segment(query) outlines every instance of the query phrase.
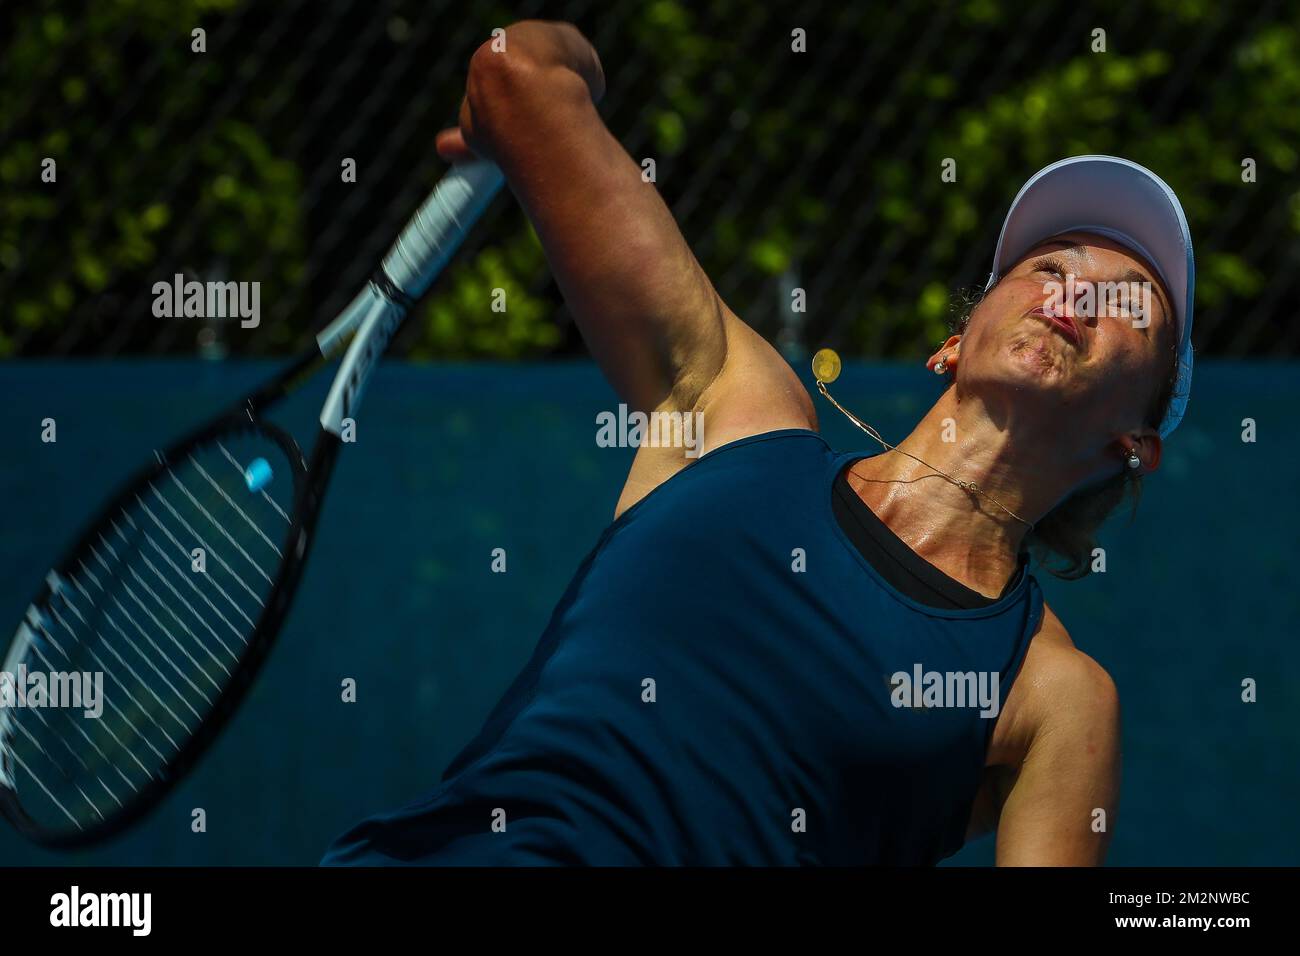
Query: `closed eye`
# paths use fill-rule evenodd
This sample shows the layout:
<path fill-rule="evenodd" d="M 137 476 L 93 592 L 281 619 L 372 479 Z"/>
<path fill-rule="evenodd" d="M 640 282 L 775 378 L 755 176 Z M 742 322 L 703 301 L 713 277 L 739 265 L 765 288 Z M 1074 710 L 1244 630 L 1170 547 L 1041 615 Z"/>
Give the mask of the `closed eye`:
<path fill-rule="evenodd" d="M 1046 272 L 1057 276 L 1064 279 L 1065 275 L 1065 271 L 1063 265 L 1060 260 L 1053 257 L 1044 257 L 1034 261 L 1033 266 L 1033 271 L 1038 272 Z"/>

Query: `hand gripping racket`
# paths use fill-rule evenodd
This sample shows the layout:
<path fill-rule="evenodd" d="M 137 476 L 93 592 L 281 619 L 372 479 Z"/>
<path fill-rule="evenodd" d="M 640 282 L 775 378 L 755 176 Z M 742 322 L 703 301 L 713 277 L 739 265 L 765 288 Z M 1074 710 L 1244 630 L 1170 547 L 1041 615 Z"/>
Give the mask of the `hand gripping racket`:
<path fill-rule="evenodd" d="M 352 417 L 377 360 L 417 299 L 436 278 L 504 181 L 494 164 L 478 161 L 454 166 L 415 213 L 364 290 L 317 337 L 316 345 L 275 379 L 161 453 L 111 499 L 65 557 L 48 574 L 14 634 L 0 669 L 0 699 L 0 811 L 26 836 L 49 847 L 72 847 L 97 842 L 121 831 L 159 802 L 211 744 L 242 699 L 286 617 L 307 558 L 346 420 Z M 264 418 L 264 413 L 347 348 L 320 413 L 320 429 L 308 460 L 290 435 Z M 102 693 L 96 707 L 65 705 L 78 699 L 82 675 L 102 675 Z"/>

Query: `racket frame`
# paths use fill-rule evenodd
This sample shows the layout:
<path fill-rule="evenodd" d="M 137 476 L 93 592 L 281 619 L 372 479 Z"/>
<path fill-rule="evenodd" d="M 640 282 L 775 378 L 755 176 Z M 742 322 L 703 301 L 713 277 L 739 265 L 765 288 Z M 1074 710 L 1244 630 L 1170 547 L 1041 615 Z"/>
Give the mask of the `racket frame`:
<path fill-rule="evenodd" d="M 285 430 L 261 417 L 260 412 L 286 395 L 324 360 L 320 353 L 308 353 L 244 401 L 155 454 L 155 462 L 137 472 L 96 514 L 50 574 L 23 619 L 29 628 L 41 607 L 57 598 L 50 579 L 53 574 L 64 580 L 82 575 L 78 567 L 112 521 L 140 494 L 194 449 L 235 431 L 256 430 L 276 444 L 290 461 L 294 492 L 290 524 L 285 536 L 282 560 L 258 620 L 220 693 L 177 752 L 110 817 L 75 830 L 52 830 L 37 823 L 22 806 L 15 789 L 0 783 L 0 812 L 31 842 L 53 849 L 72 849 L 103 841 L 128 828 L 161 800 L 188 773 L 224 727 L 245 696 L 284 621 L 303 572 L 326 487 L 341 444 L 338 436 L 322 431 L 307 463 L 296 440 Z M 0 740 L 0 760 L 7 760 L 7 741 Z"/>
<path fill-rule="evenodd" d="M 97 843 L 121 833 L 151 810 L 190 772 L 241 704 L 284 622 L 303 573 L 328 483 L 340 451 L 342 420 L 355 412 L 365 385 L 393 335 L 505 181 L 496 165 L 481 160 L 456 166 L 419 207 L 370 280 L 345 309 L 317 335 L 316 344 L 266 384 L 155 456 L 156 461 L 138 472 L 101 508 L 45 581 L 24 618 L 24 623 L 55 595 L 49 578 L 54 574 L 67 575 L 70 564 L 81 561 L 102 530 L 140 492 L 196 446 L 238 429 L 252 428 L 272 439 L 289 457 L 294 480 L 293 508 L 281 564 L 247 645 L 219 696 L 177 752 L 111 816 L 76 830 L 55 830 L 39 825 L 21 805 L 6 764 L 0 771 L 0 812 L 31 842 L 53 849 L 73 849 Z M 321 413 L 321 427 L 309 461 L 291 435 L 260 416 L 263 411 L 292 392 L 346 348 Z M 0 734 L 0 761 L 8 761 L 8 741 Z M 7 730 L 7 719 L 0 722 L 0 732 Z"/>

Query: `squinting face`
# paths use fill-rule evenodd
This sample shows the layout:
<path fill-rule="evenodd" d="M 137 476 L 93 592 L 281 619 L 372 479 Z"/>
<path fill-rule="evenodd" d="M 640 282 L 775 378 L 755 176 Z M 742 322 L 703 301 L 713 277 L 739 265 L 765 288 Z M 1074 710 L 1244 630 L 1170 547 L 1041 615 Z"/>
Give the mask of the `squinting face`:
<path fill-rule="evenodd" d="M 1073 233 L 1039 244 L 1006 273 L 975 309 L 960 344 L 958 394 L 978 394 L 994 414 L 1011 419 L 1043 416 L 1043 424 L 1057 423 L 1081 440 L 1085 449 L 1124 434 L 1154 434 L 1145 417 L 1162 380 L 1171 372 L 1173 318 L 1166 293 L 1149 264 L 1125 247 L 1099 235 Z"/>

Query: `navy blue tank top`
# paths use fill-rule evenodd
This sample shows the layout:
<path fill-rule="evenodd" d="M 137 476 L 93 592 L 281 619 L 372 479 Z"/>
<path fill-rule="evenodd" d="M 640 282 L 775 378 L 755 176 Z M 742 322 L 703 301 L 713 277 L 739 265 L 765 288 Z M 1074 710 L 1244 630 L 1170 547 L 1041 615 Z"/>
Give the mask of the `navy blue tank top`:
<path fill-rule="evenodd" d="M 334 843 L 323 863 L 486 865 L 548 864 L 785 865 L 932 864 L 961 848 L 994 724 L 1042 615 L 1043 594 L 1022 565 L 1017 582 L 989 606 L 961 609 L 928 608 L 897 591 L 854 548 L 833 515 L 832 485 L 840 470 L 862 452 L 836 454 L 815 431 L 788 428 L 735 441 L 710 452 L 660 485 L 606 528 L 558 603 L 535 651 L 477 735 L 451 763 L 435 791 L 419 802 L 359 823 Z M 957 691 L 982 673 L 997 705 L 988 708 Z M 897 675 L 920 678 L 909 691 Z M 927 696 L 937 684 L 948 696 Z"/>

